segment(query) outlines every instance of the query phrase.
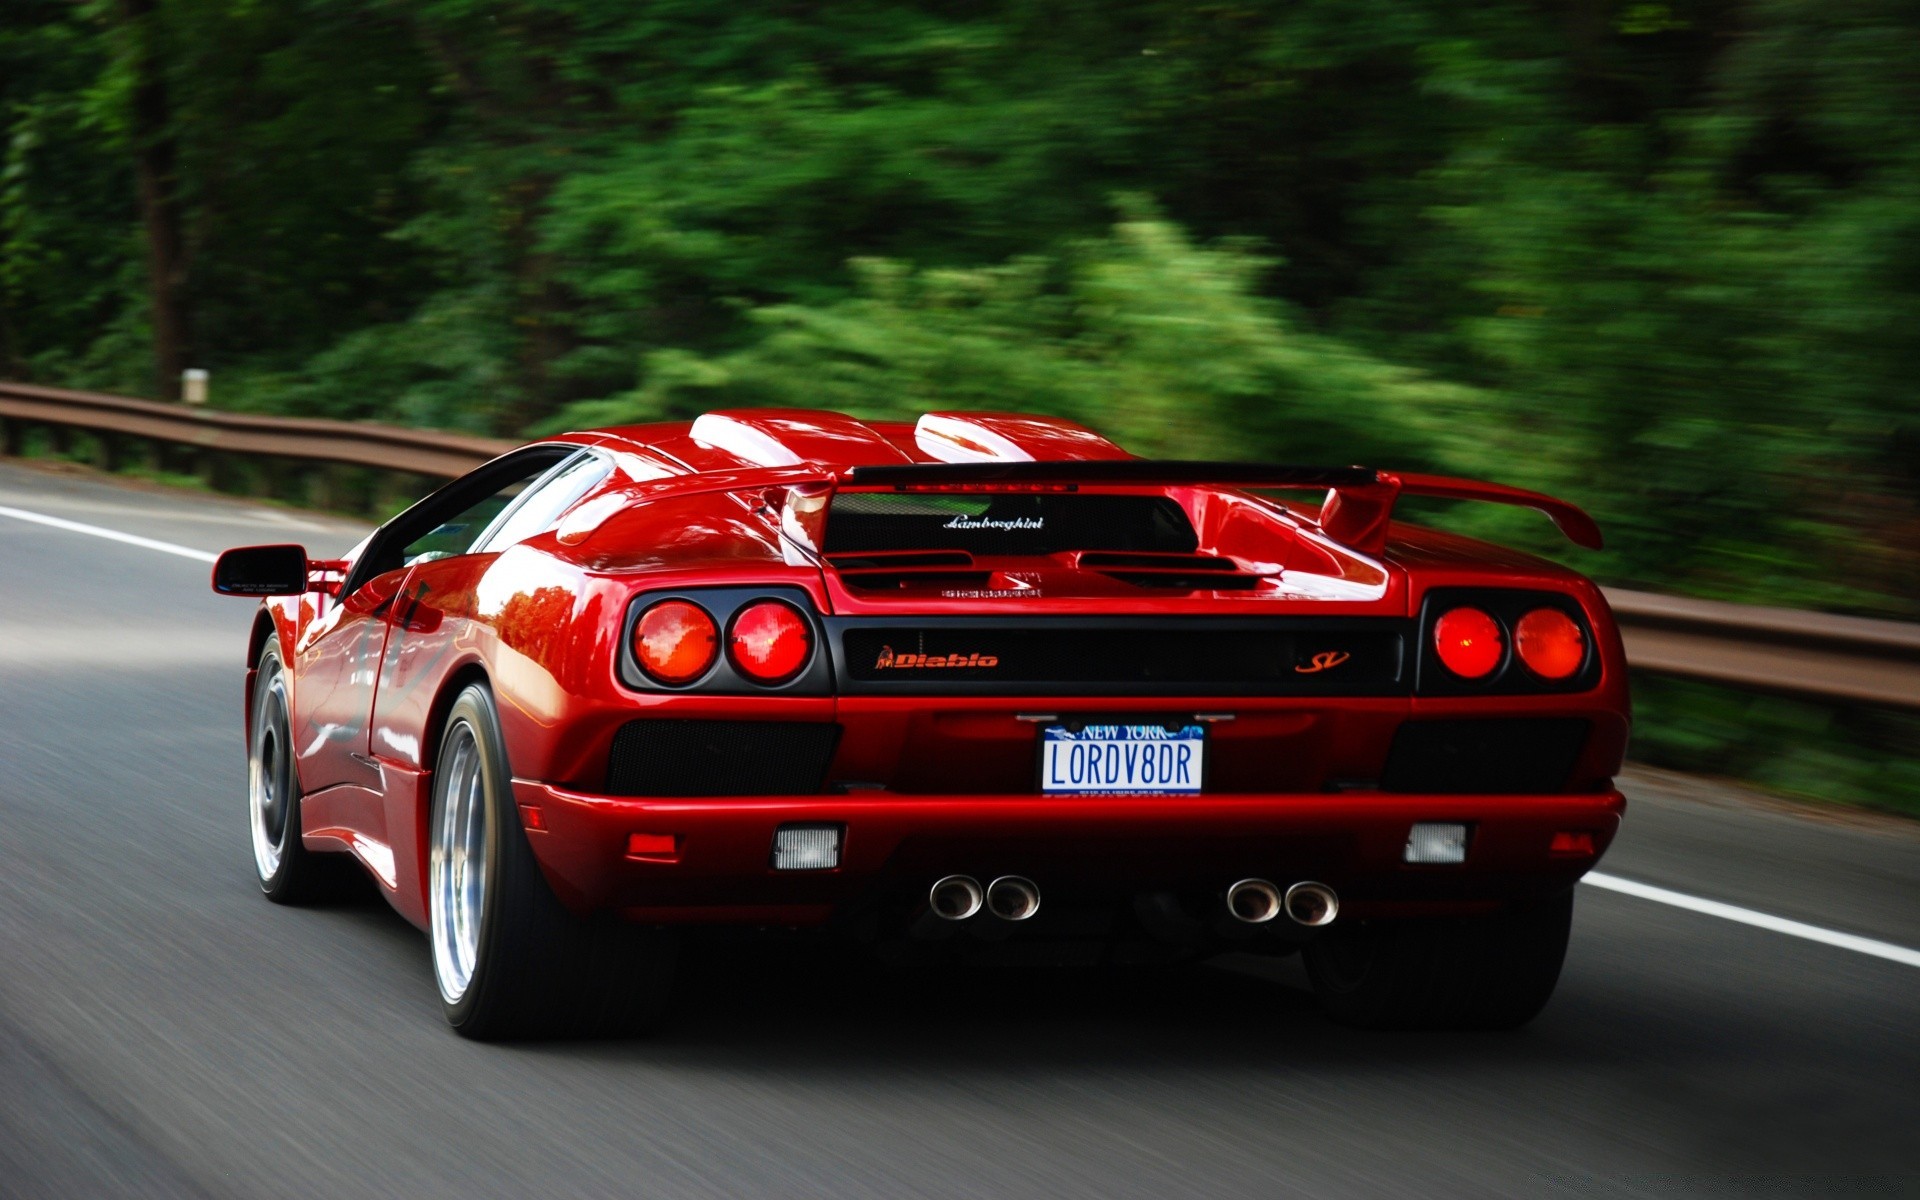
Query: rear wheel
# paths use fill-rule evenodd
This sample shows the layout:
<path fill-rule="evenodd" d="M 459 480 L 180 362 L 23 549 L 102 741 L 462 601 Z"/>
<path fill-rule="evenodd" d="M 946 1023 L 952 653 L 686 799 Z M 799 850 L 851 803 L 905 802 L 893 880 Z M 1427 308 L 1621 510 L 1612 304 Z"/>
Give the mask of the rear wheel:
<path fill-rule="evenodd" d="M 1331 929 L 1305 946 L 1304 961 L 1322 1008 L 1335 1022 L 1365 1028 L 1511 1029 L 1526 1024 L 1545 1006 L 1557 982 L 1568 941 L 1573 900 L 1571 892 L 1483 917 L 1360 923 Z"/>
<path fill-rule="evenodd" d="M 286 674 L 276 645 L 268 644 L 257 665 L 250 736 L 248 793 L 251 839 L 257 877 L 264 895 L 276 903 L 299 904 L 333 895 L 340 890 L 343 877 L 350 878 L 355 866 L 338 855 L 317 853 L 306 848 L 302 841 L 301 795 L 295 765 Z"/>
<path fill-rule="evenodd" d="M 429 829 L 429 927 L 436 980 L 448 1022 L 464 1036 L 488 1040 L 637 1031 L 662 1008 L 673 967 L 673 944 L 664 934 L 617 924 L 580 922 L 563 907 L 545 882 L 512 799 L 509 772 L 494 701 L 488 688 L 474 684 L 459 694 L 449 712 L 433 779 Z"/>

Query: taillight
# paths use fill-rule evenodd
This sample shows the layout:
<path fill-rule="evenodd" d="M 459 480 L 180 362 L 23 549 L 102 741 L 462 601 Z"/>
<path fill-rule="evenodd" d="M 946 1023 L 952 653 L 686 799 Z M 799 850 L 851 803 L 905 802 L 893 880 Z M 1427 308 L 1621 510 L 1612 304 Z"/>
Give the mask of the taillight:
<path fill-rule="evenodd" d="M 741 674 L 758 683 L 777 684 L 791 679 L 804 668 L 812 652 L 812 629 L 807 619 L 788 604 L 767 600 L 748 604 L 733 618 L 728 635 L 728 652 L 733 665 Z"/>
<path fill-rule="evenodd" d="M 633 652 L 641 668 L 656 681 L 672 685 L 689 683 L 703 675 L 712 665 L 717 655 L 718 642 L 717 629 L 712 617 L 698 605 L 682 600 L 664 600 L 649 607 L 636 622 L 632 637 Z"/>
<path fill-rule="evenodd" d="M 1566 679 L 1579 670 L 1586 657 L 1585 637 L 1579 625 L 1562 611 L 1552 608 L 1540 608 L 1527 612 L 1515 626 L 1515 645 L 1519 657 L 1535 674 L 1550 680 Z"/>
<path fill-rule="evenodd" d="M 1441 616 L 1434 626 L 1435 648 L 1442 662 L 1455 674 L 1464 678 L 1477 679 L 1486 676 L 1498 666 L 1504 654 L 1504 642 L 1501 627 L 1489 614 L 1477 608 L 1459 607 L 1450 610 Z"/>

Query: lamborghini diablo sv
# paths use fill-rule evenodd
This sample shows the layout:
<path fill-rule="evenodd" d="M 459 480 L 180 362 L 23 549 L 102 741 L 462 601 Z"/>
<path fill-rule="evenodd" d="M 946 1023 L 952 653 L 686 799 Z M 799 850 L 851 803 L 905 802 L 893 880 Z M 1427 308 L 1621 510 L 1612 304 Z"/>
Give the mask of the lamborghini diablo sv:
<path fill-rule="evenodd" d="M 297 545 L 228 550 L 213 569 L 217 592 L 264 598 L 245 652 L 250 837 L 262 890 L 276 902 L 312 898 L 342 864 L 358 863 L 402 916 L 425 929 L 446 1017 L 460 1033 L 485 1039 L 632 1027 L 661 1006 L 682 940 L 717 925 L 841 936 L 909 955 L 1145 964 L 1219 952 L 1300 953 L 1321 1005 L 1334 1020 L 1361 1026 L 1515 1027 L 1539 1012 L 1555 986 L 1567 945 L 1574 884 L 1609 846 L 1625 807 L 1614 782 L 1630 727 L 1625 658 L 1603 594 L 1580 574 L 1532 556 L 1392 520 L 1401 494 L 1487 501 L 1537 508 L 1578 545 L 1599 546 L 1595 523 L 1567 502 L 1494 484 L 1379 470 L 1138 459 L 1084 426 L 1040 416 L 933 412 L 910 424 L 772 408 L 554 437 L 505 454 L 412 505 L 338 560 L 313 560 Z"/>

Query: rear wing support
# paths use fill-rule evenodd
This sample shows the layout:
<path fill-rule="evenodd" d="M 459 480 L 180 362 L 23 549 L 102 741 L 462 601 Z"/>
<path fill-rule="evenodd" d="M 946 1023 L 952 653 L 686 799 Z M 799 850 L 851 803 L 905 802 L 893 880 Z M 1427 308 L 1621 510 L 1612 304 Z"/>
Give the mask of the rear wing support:
<path fill-rule="evenodd" d="M 1545 514 L 1572 543 L 1594 551 L 1603 548 L 1603 536 L 1597 523 L 1583 510 L 1571 503 L 1540 493 L 1487 482 L 1412 473 L 1397 474 L 1381 471 L 1372 486 L 1331 490 L 1319 517 L 1322 530 L 1332 539 L 1360 551 L 1377 554 L 1384 549 L 1395 504 L 1402 494 L 1498 503 L 1530 508 Z"/>

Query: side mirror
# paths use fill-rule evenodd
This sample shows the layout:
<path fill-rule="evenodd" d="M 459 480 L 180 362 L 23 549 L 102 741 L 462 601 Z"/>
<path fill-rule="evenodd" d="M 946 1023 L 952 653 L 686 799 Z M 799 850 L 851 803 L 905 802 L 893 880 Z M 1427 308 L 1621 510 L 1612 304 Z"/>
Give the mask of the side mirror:
<path fill-rule="evenodd" d="M 221 594 L 251 597 L 304 594 L 309 588 L 309 564 L 304 547 L 297 545 L 270 545 L 230 549 L 220 555 L 213 568 L 212 585 L 214 591 Z"/>

